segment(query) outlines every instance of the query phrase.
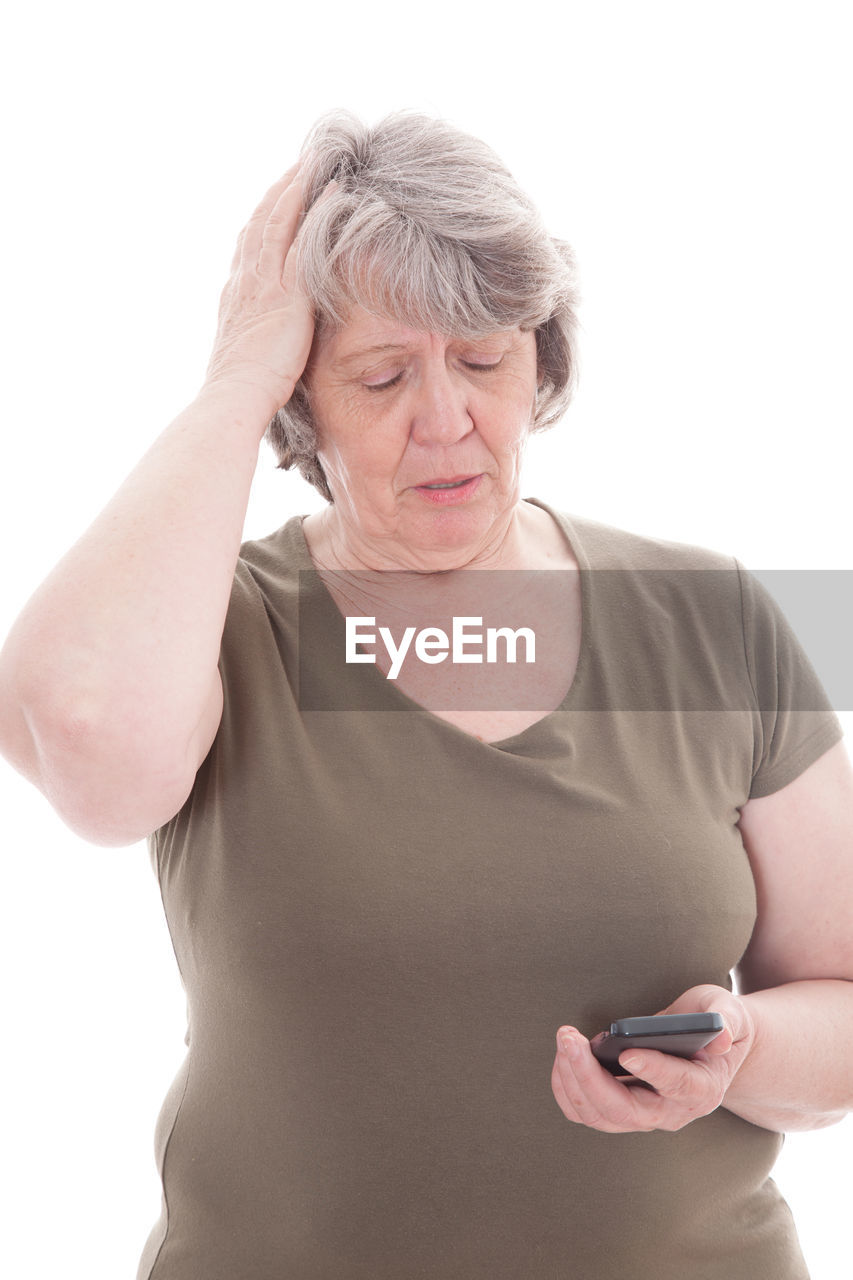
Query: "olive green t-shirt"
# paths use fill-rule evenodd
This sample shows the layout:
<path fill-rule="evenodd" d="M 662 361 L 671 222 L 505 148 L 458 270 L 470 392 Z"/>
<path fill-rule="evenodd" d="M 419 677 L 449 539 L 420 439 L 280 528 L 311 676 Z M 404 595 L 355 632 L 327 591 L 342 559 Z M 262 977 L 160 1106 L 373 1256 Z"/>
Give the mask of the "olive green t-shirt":
<path fill-rule="evenodd" d="M 373 664 L 343 662 L 344 619 L 314 572 L 298 519 L 242 549 L 220 652 L 225 706 L 220 730 L 183 809 L 152 837 L 151 847 L 188 1006 L 188 1054 L 161 1111 L 156 1142 L 164 1205 L 140 1261 L 139 1280 L 606 1280 L 622 1274 L 666 1280 L 803 1280 L 807 1275 L 789 1210 L 769 1176 L 783 1139 L 720 1108 L 676 1133 L 606 1134 L 567 1121 L 550 1091 L 556 1029 L 570 1023 L 590 1037 L 618 1017 L 655 1013 L 696 983 L 725 985 L 750 939 L 757 912 L 754 882 L 736 823 L 740 805 L 787 785 L 841 737 L 840 726 L 785 619 L 758 583 L 731 559 L 552 513 L 568 538 L 582 572 L 582 637 L 575 680 L 560 707 L 523 732 L 495 743 L 482 742 L 414 703 Z"/>

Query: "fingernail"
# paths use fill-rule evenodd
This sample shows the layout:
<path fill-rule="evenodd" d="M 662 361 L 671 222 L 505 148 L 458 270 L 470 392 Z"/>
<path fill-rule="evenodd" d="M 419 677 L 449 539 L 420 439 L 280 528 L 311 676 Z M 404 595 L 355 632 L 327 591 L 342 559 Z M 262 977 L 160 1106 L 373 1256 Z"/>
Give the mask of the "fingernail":
<path fill-rule="evenodd" d="M 561 1051 L 570 1058 L 576 1058 L 579 1054 L 579 1045 L 575 1037 L 570 1034 L 564 1034 L 559 1037 L 559 1046 Z"/>
<path fill-rule="evenodd" d="M 620 1064 L 628 1070 L 633 1072 L 642 1068 L 642 1060 L 637 1057 L 619 1057 Z"/>

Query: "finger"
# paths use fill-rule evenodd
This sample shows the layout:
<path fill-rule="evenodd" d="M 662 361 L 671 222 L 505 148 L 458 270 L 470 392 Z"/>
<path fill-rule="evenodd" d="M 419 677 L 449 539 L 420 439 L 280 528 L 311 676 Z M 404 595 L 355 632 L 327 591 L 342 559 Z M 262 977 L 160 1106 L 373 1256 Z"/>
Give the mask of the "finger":
<path fill-rule="evenodd" d="M 292 185 L 300 168 L 300 162 L 296 161 L 267 191 L 241 232 L 232 264 L 232 271 L 252 269 L 256 266 L 263 235 L 263 230 L 269 214 L 282 194 Z"/>
<path fill-rule="evenodd" d="M 256 266 L 257 273 L 263 279 L 272 279 L 279 283 L 282 278 L 284 261 L 296 235 L 302 213 L 304 193 L 301 184 L 297 179 L 282 191 L 273 207 L 269 210 L 262 230 Z"/>
<path fill-rule="evenodd" d="M 721 1073 L 721 1064 L 685 1059 L 653 1050 L 629 1050 L 619 1055 L 619 1062 L 636 1077 L 650 1084 L 661 1098 L 676 1103 L 690 1115 L 706 1114 L 718 1106 L 725 1089 Z"/>
<path fill-rule="evenodd" d="M 295 252 L 297 235 L 295 234 L 284 258 L 281 273 L 281 282 L 286 291 L 290 293 L 298 291 L 298 284 L 296 274 L 296 257 Z M 311 207 L 312 212 L 330 198 L 338 186 L 336 180 L 330 180 L 317 199 Z"/>
<path fill-rule="evenodd" d="M 712 1040 L 707 1043 L 696 1057 L 712 1056 L 718 1056 L 729 1053 L 734 1043 L 734 1037 L 727 1024 L 723 1030 L 716 1035 Z"/>
<path fill-rule="evenodd" d="M 565 1088 L 559 1066 L 559 1052 L 555 1057 L 551 1078 L 552 1091 L 559 1108 L 567 1119 L 575 1123 L 582 1123 L 581 1119 L 575 1110 Z"/>
<path fill-rule="evenodd" d="M 552 1069 L 551 1084 L 554 1097 L 564 1116 L 573 1123 L 591 1125 L 590 1111 L 583 1106 L 583 1099 L 579 1097 L 577 1089 L 573 1086 L 559 1048 Z M 596 1117 L 596 1122 L 591 1126 L 604 1131 L 615 1131 L 615 1126 L 611 1127 L 600 1117 Z"/>
<path fill-rule="evenodd" d="M 573 1028 L 561 1028 L 558 1037 L 557 1071 L 572 1113 L 568 1118 L 576 1118 L 581 1123 L 607 1132 L 622 1132 L 654 1127 L 633 1095 L 633 1091 L 617 1081 L 595 1058 L 585 1038 Z"/>

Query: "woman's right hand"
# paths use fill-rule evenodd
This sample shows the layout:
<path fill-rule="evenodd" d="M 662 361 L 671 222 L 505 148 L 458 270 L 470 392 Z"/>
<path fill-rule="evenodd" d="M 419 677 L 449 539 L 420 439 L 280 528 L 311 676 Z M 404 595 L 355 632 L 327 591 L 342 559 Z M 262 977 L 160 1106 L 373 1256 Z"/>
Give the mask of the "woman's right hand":
<path fill-rule="evenodd" d="M 217 335 L 202 390 L 220 391 L 237 388 L 241 396 L 251 395 L 269 406 L 268 419 L 288 401 L 307 363 L 314 331 L 313 309 L 301 292 L 296 279 L 294 244 L 302 210 L 303 193 L 298 162 L 269 189 L 240 235 L 228 279 L 221 296 Z"/>

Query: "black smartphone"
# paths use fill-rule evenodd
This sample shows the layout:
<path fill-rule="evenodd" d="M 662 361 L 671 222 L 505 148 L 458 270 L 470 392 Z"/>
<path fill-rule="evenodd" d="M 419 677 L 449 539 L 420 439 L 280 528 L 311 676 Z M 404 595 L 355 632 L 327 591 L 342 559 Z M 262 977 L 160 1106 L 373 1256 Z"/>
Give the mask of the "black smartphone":
<path fill-rule="evenodd" d="M 600 1063 L 615 1076 L 631 1076 L 630 1072 L 618 1062 L 619 1054 L 633 1047 L 653 1049 L 684 1058 L 690 1058 L 724 1029 L 723 1017 L 717 1012 L 691 1014 L 663 1015 L 619 1019 L 611 1023 L 610 1032 L 601 1032 L 590 1041 L 593 1053 Z"/>

